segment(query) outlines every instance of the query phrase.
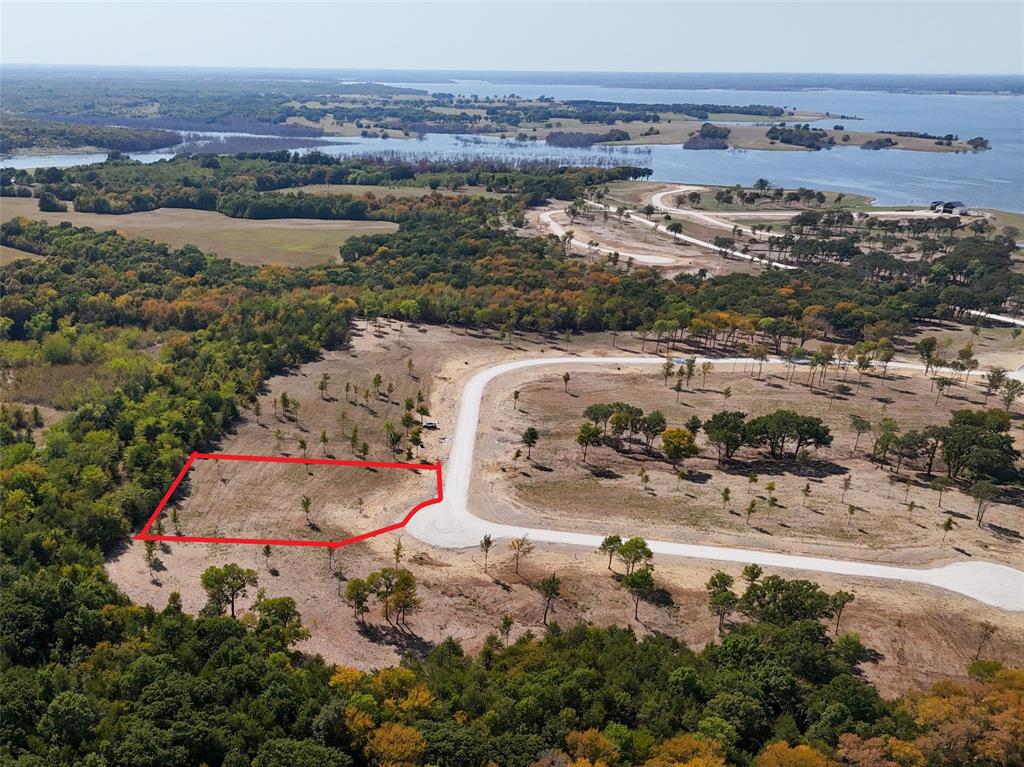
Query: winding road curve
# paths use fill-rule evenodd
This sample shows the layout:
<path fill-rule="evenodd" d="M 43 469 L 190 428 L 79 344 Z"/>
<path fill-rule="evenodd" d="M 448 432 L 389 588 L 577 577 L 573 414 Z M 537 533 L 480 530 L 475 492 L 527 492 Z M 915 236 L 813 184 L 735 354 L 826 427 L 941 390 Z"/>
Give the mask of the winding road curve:
<path fill-rule="evenodd" d="M 448 548 L 474 548 L 486 533 L 495 538 L 529 537 L 532 541 L 581 546 L 596 550 L 603 536 L 569 531 L 521 527 L 490 522 L 473 515 L 468 501 L 481 400 L 487 383 L 504 374 L 533 367 L 556 365 L 579 366 L 662 365 L 663 357 L 556 357 L 521 359 L 492 366 L 475 374 L 464 387 L 448 461 L 444 470 L 444 501 L 421 510 L 408 524 L 407 531 L 425 543 Z M 649 545 L 653 553 L 719 562 L 748 563 L 796 570 L 885 579 L 923 584 L 948 590 L 1003 609 L 1024 611 L 1024 572 L 1001 564 L 982 561 L 956 562 L 933 568 L 913 568 L 850 560 L 784 554 L 761 550 L 650 540 Z M 745 358 L 708 360 L 718 364 L 753 361 Z M 911 363 L 892 363 L 889 368 L 923 369 Z M 765 364 L 783 364 L 775 359 Z"/>

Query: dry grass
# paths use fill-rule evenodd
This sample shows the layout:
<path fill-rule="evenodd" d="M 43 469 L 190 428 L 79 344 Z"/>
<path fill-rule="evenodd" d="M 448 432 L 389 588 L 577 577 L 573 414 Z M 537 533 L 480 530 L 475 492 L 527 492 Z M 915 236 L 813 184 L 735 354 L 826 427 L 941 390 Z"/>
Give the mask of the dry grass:
<path fill-rule="evenodd" d="M 20 259 L 24 259 L 37 260 L 43 258 L 40 255 L 31 253 L 7 246 L 0 245 L 0 265 L 6 265 Z"/>
<path fill-rule="evenodd" d="M 67 220 L 76 226 L 88 226 L 100 230 L 114 229 L 130 237 L 142 237 L 180 247 L 191 243 L 204 251 L 217 254 L 245 264 L 278 264 L 288 266 L 307 266 L 338 258 L 338 246 L 350 237 L 398 230 L 396 224 L 390 222 L 299 219 L 251 220 L 230 218 L 215 212 L 166 208 L 152 211 L 120 215 L 108 215 L 68 211 L 64 213 L 45 213 L 39 211 L 35 199 L 12 199 L 3 204 L 3 220 L 21 216 L 54 224 Z"/>
<path fill-rule="evenodd" d="M 950 409 L 982 406 L 980 387 L 959 388 L 936 404 L 927 379 L 916 375 L 866 376 L 859 393 L 830 400 L 826 391 L 806 386 L 807 370 L 800 370 L 790 385 L 782 367 L 766 368 L 762 378 L 720 365 L 703 386 L 699 374 L 679 400 L 655 370 L 575 371 L 568 395 L 563 390 L 562 369 L 503 383 L 492 405 L 500 416 L 486 451 L 485 469 L 508 494 L 523 523 L 533 518 L 555 527 L 583 526 L 606 532 L 638 532 L 652 537 L 915 563 L 977 556 L 1024 565 L 1024 523 L 1012 502 L 993 505 L 985 519 L 990 525 L 980 529 L 974 522 L 974 502 L 960 491 L 947 492 L 940 507 L 920 464 L 897 475 L 868 461 L 870 435 L 861 436 L 857 450 L 849 415 L 856 414 L 875 422 L 884 416 L 893 417 L 907 430 L 947 422 Z M 744 448 L 734 464 L 717 465 L 714 448 L 701 437 L 702 456 L 684 462 L 690 476 L 680 481 L 660 454 L 649 455 L 637 444 L 619 453 L 609 447 L 592 448 L 584 465 L 574 438 L 586 405 L 620 400 L 665 412 L 670 425 L 681 426 L 693 414 L 703 419 L 722 409 L 741 410 L 755 417 L 780 407 L 823 418 L 833 431 L 833 447 L 817 451 L 809 465 L 767 460 L 759 449 Z M 533 462 L 512 473 L 509 458 L 523 429 L 530 424 L 542 431 Z M 940 526 L 949 515 L 957 526 L 944 543 Z M 510 386 L 520 390 L 519 410 L 510 407 Z M 748 523 L 744 509 L 753 499 L 758 510 Z M 639 478 L 641 466 L 651 477 L 645 489 Z M 732 499 L 724 504 L 720 492 L 728 486 Z M 754 486 L 747 481 L 749 473 L 760 477 Z M 727 385 L 733 394 L 727 401 L 722 393 Z M 768 504 L 770 494 L 778 499 L 775 509 Z M 852 480 L 844 495 L 844 477 Z M 855 371 L 847 383 L 855 387 Z"/>

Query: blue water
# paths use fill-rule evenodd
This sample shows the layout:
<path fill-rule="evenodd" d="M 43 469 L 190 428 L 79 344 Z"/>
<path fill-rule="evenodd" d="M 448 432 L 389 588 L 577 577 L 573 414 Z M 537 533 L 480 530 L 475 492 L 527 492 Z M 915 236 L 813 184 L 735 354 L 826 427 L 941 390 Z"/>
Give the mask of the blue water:
<path fill-rule="evenodd" d="M 824 119 L 822 125 L 841 123 L 853 130 L 908 130 L 938 134 L 953 133 L 965 139 L 980 135 L 989 139 L 994 148 L 984 152 L 961 154 L 891 150 L 871 151 L 846 146 L 819 152 L 721 151 L 686 151 L 676 146 L 653 146 L 648 166 L 654 170 L 653 180 L 745 185 L 762 176 L 783 187 L 802 186 L 866 194 L 876 197 L 881 204 L 916 204 L 938 199 L 959 199 L 973 206 L 1024 211 L 1024 97 L 1008 95 L 905 94 L 868 91 L 780 91 L 647 89 L 555 84 L 496 84 L 477 82 L 404 83 L 433 92 L 499 97 L 513 93 L 528 99 L 546 95 L 561 100 L 588 99 L 629 103 L 674 103 L 767 104 L 860 117 L 856 120 Z"/>
<path fill-rule="evenodd" d="M 454 157 L 477 156 L 555 160 L 572 164 L 592 163 L 595 158 L 652 168 L 652 180 L 718 184 L 751 183 L 760 176 L 779 186 L 837 190 L 874 196 L 881 205 L 918 204 L 937 199 L 961 199 L 969 205 L 1024 212 L 1024 97 L 1003 95 L 903 94 L 868 91 L 800 91 L 686 90 L 600 87 L 591 85 L 489 83 L 485 82 L 393 83 L 455 94 L 499 97 L 512 93 L 525 97 L 545 95 L 560 99 L 591 99 L 629 103 L 662 103 L 685 102 L 735 104 L 761 103 L 861 117 L 857 121 L 828 118 L 822 124 L 841 122 L 851 129 L 911 130 L 940 134 L 955 133 L 964 139 L 980 135 L 990 139 L 992 150 L 962 154 L 891 150 L 869 151 L 846 146 L 818 152 L 777 151 L 687 151 L 676 145 L 609 150 L 589 149 L 558 149 L 538 144 L 482 139 L 469 143 L 460 137 L 436 134 L 421 140 L 342 139 L 324 150 L 337 155 L 389 152 L 412 156 Z M 66 154 L 2 160 L 4 167 L 68 166 L 101 161 L 105 155 Z M 154 152 L 132 155 L 146 163 L 167 158 L 167 153 Z"/>

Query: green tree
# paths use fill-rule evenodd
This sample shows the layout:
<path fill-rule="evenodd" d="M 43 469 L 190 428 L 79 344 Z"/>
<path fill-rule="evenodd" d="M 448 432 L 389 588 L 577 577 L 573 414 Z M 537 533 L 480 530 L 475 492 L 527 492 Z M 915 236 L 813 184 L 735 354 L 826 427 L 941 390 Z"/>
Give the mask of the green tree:
<path fill-rule="evenodd" d="M 249 587 L 254 587 L 259 580 L 255 570 L 242 568 L 234 563 L 229 563 L 221 567 L 211 566 L 202 573 L 200 581 L 203 588 L 206 592 L 208 600 L 208 605 L 220 614 L 229 606 L 231 618 L 235 618 L 235 608 L 237 599 L 245 596 Z"/>
<path fill-rule="evenodd" d="M 643 564 L 649 563 L 653 556 L 651 549 L 644 538 L 635 536 L 623 541 L 616 551 L 615 554 L 624 566 L 627 575 L 631 573 L 639 566 Z"/>
<path fill-rule="evenodd" d="M 384 424 L 385 434 L 385 440 L 393 455 L 396 452 L 403 438 L 402 434 L 397 428 L 394 423 L 390 421 L 386 421 Z"/>
<path fill-rule="evenodd" d="M 976 520 L 979 527 L 982 526 L 984 517 L 995 496 L 997 488 L 993 483 L 987 480 L 981 480 L 974 483 L 970 488 L 969 493 L 976 503 Z"/>
<path fill-rule="evenodd" d="M 721 635 L 724 631 L 725 622 L 730 614 L 738 607 L 739 599 L 732 589 L 734 582 L 733 577 L 721 571 L 716 571 L 707 582 L 706 587 L 709 607 L 714 614 L 718 616 L 718 631 Z"/>
<path fill-rule="evenodd" d="M 943 522 L 940 526 L 943 531 L 942 543 L 944 543 L 948 534 L 953 528 L 955 524 L 951 516 L 947 516 Z"/>
<path fill-rule="evenodd" d="M 521 436 L 522 442 L 527 448 L 527 459 L 530 460 L 532 449 L 537 443 L 539 439 L 539 433 L 537 429 L 533 427 L 527 427 L 523 432 Z"/>
<path fill-rule="evenodd" d="M 641 600 L 648 600 L 655 592 L 655 586 L 653 578 L 653 569 L 648 565 L 643 565 L 624 576 L 622 583 L 632 596 L 634 600 L 634 618 L 638 621 L 638 607 Z"/>
<path fill-rule="evenodd" d="M 607 568 L 611 570 L 613 556 L 617 554 L 623 543 L 621 536 L 617 535 L 609 535 L 603 539 L 598 549 L 599 553 L 607 554 L 608 559 Z"/>
<path fill-rule="evenodd" d="M 153 578 L 153 573 L 156 562 L 156 543 L 151 540 L 146 540 L 144 543 L 144 559 L 150 574 L 151 581 Z"/>
<path fill-rule="evenodd" d="M 587 458 L 587 454 L 589 447 L 596 447 L 601 445 L 603 441 L 601 429 L 589 421 L 584 421 L 579 428 L 576 440 L 581 449 L 583 462 L 586 463 Z"/>
<path fill-rule="evenodd" d="M 990 396 L 1002 388 L 1007 380 L 1007 371 L 1000 367 L 993 367 L 985 376 L 985 396 L 983 404 L 987 405 L 987 401 Z"/>
<path fill-rule="evenodd" d="M 346 586 L 344 600 L 353 609 L 354 615 L 358 622 L 362 623 L 365 615 L 368 611 L 368 605 L 371 594 L 367 583 L 363 579 L 357 578 L 348 579 Z"/>
<path fill-rule="evenodd" d="M 1003 382 L 1001 400 L 1007 413 L 1013 404 L 1024 392 L 1024 382 L 1012 379 Z"/>
<path fill-rule="evenodd" d="M 556 598 L 560 595 L 560 591 L 561 583 L 554 571 L 551 575 L 544 578 L 539 582 L 539 589 L 545 600 L 543 623 L 547 626 L 547 619 L 552 602 Z"/>
<path fill-rule="evenodd" d="M 47 706 L 38 724 L 38 731 L 48 742 L 58 747 L 66 746 L 76 750 L 94 735 L 93 729 L 101 720 L 101 711 L 92 697 L 73 691 L 62 691 L 57 693 Z"/>
<path fill-rule="evenodd" d="M 841 617 L 843 611 L 848 604 L 856 599 L 852 593 L 844 591 L 838 591 L 831 595 L 831 609 L 835 619 L 834 635 L 838 637 Z"/>
<path fill-rule="evenodd" d="M 704 430 L 709 442 L 716 448 L 719 464 L 723 459 L 729 460 L 744 443 L 746 420 L 745 414 L 739 411 L 721 411 L 712 415 L 704 424 Z"/>

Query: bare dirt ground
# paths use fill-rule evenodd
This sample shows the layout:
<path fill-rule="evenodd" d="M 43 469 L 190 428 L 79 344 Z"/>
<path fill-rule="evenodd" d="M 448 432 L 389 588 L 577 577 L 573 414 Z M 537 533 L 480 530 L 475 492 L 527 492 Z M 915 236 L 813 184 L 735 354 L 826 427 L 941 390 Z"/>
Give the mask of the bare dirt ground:
<path fill-rule="evenodd" d="M 783 366 L 766 367 L 759 379 L 756 371 L 719 364 L 704 383 L 699 373 L 678 398 L 656 369 L 627 367 L 613 372 L 577 369 L 566 393 L 561 368 L 522 372 L 497 379 L 485 397 L 485 409 L 494 414 L 478 441 L 481 470 L 476 488 L 485 517 L 527 525 L 647 536 L 655 539 L 754 547 L 789 552 L 917 565 L 977 556 L 1024 567 L 1024 517 L 1016 499 L 991 505 L 981 529 L 974 523 L 975 501 L 953 488 L 943 494 L 942 507 L 920 460 L 897 474 L 870 461 L 871 434 L 856 439 L 849 416 L 858 415 L 876 424 L 882 417 L 895 418 L 904 431 L 947 422 L 951 409 L 982 407 L 980 379 L 937 400 L 927 377 L 902 371 L 866 375 L 858 392 L 831 400 L 827 391 L 807 386 L 808 370 L 797 370 L 791 385 Z M 767 459 L 761 449 L 743 448 L 733 463 L 718 465 L 715 450 L 700 433 L 701 455 L 683 462 L 689 476 L 680 480 L 667 460 L 635 443 L 622 452 L 604 446 L 590 448 L 585 464 L 575 438 L 586 405 L 619 401 L 665 412 L 670 426 L 682 426 L 691 415 L 704 419 L 721 409 L 741 410 L 753 417 L 782 407 L 822 418 L 832 429 L 833 446 L 816 451 L 808 465 Z M 531 462 L 521 461 L 514 469 L 511 458 L 527 425 L 536 427 L 541 435 Z M 947 534 L 940 527 L 949 516 L 956 526 Z M 754 500 L 758 509 L 748 520 L 745 507 Z M 650 476 L 645 488 L 639 477 L 641 466 Z M 855 389 L 857 373 L 851 372 L 847 385 Z M 724 503 L 721 492 L 728 487 L 732 498 Z M 759 476 L 756 485 L 749 482 L 750 473 Z M 989 407 L 1001 406 L 991 397 Z M 773 494 L 779 505 L 768 504 Z M 513 391 L 520 391 L 517 407 Z"/>
<path fill-rule="evenodd" d="M 660 630 L 699 648 L 715 638 L 716 618 L 708 612 L 703 585 L 716 568 L 709 563 L 663 558 L 656 562 L 656 579 L 671 595 L 670 607 L 639 606 L 641 622 L 634 621 L 632 600 L 606 568 L 603 555 L 572 547 L 540 545 L 515 574 L 507 541 L 496 542 L 486 575 L 480 550 L 451 551 L 426 546 L 404 535 L 405 565 L 417 576 L 422 605 L 402 631 L 388 624 L 375 607 L 361 627 L 339 595 L 346 578 L 359 577 L 390 563 L 396 535 L 391 534 L 342 548 L 332 555 L 321 549 L 274 547 L 268 563 L 258 546 L 171 543 L 161 547 L 153 579 L 146 568 L 141 544 L 131 544 L 107 565 L 111 577 L 136 603 L 164 607 L 170 592 L 179 591 L 186 609 L 195 612 L 206 602 L 198 578 L 206 567 L 234 562 L 258 571 L 260 588 L 269 596 L 293 596 L 312 635 L 300 647 L 335 662 L 367 668 L 396 664 L 405 651 L 423 652 L 450 635 L 460 640 L 470 653 L 476 651 L 506 613 L 514 619 L 513 640 L 525 631 L 542 632 L 544 603 L 536 585 L 547 573 L 558 573 L 562 595 L 554 604 L 550 619 L 566 625 L 582 619 L 598 625 L 630 625 L 640 634 Z M 260 419 L 268 428 L 256 426 L 251 412 L 220 448 L 225 451 L 274 450 L 272 394 L 286 391 L 300 400 L 299 419 L 315 435 L 335 421 L 344 401 L 344 381 L 368 382 L 376 369 L 397 384 L 406 373 L 405 360 L 412 355 L 433 415 L 442 427 L 429 440 L 423 455 L 430 460 L 446 456 L 445 426 L 453 422 L 462 385 L 473 373 L 495 362 L 524 355 L 616 353 L 606 335 L 574 338 L 568 348 L 533 335 L 519 335 L 508 349 L 495 340 L 436 328 L 420 330 L 406 327 L 401 345 L 393 328 L 380 339 L 364 331 L 354 344 L 354 356 L 340 351 L 271 382 Z M 913 585 L 790 572 L 787 577 L 808 577 L 829 590 L 853 590 L 858 597 L 843 614 L 842 631 L 855 631 L 879 654 L 877 662 L 865 665 L 865 674 L 888 696 L 949 676 L 962 677 L 977 648 L 980 621 L 989 620 L 1000 627 L 983 654 L 1010 664 L 1024 659 L 1024 614 L 1004 612 L 949 593 Z M 372 434 L 382 419 L 350 406 L 351 418 Z M 321 404 L 316 386 L 324 369 L 332 373 L 328 394 L 341 400 Z M 501 416 L 485 399 L 482 426 Z M 256 593 L 253 589 L 239 604 L 240 615 L 249 610 Z M 617 343 L 639 351 L 639 343 L 620 336 Z M 413 388 L 411 383 L 393 394 L 398 402 Z M 342 453 L 347 446 L 332 440 L 327 450 Z M 289 500 L 302 493 L 297 487 L 280 495 Z M 391 488 L 395 497 L 408 490 L 395 484 Z M 738 576 L 739 565 L 724 568 Z"/>
<path fill-rule="evenodd" d="M 113 229 L 129 237 L 142 237 L 169 244 L 176 248 L 189 244 L 195 245 L 205 252 L 212 253 L 246 264 L 278 264 L 290 266 L 309 266 L 338 258 L 338 246 L 353 236 L 397 231 L 398 224 L 378 221 L 344 221 L 309 219 L 291 219 L 255 220 L 230 218 L 217 212 L 166 208 L 153 211 L 116 215 L 77 212 L 47 213 L 39 211 L 36 199 L 4 198 L 0 218 L 5 221 L 20 216 L 53 224 L 67 221 L 76 226 L 88 226 L 100 231 Z M 8 249 L 2 255 L 6 258 Z"/>
<path fill-rule="evenodd" d="M 527 211 L 526 216 L 529 226 L 525 233 L 531 236 L 543 236 L 551 233 L 540 217 L 549 212 L 557 223 L 574 233 L 574 239 L 583 242 L 596 242 L 600 248 L 621 253 L 619 264 L 627 264 L 629 253 L 670 258 L 673 264 L 651 266 L 669 277 L 681 272 L 696 272 L 704 268 L 710 277 L 736 272 L 755 273 L 763 268 L 751 262 L 725 258 L 706 248 L 679 241 L 627 217 L 620 219 L 610 212 L 607 218 L 600 212 L 570 220 L 560 206 L 550 206 Z M 697 237 L 706 236 L 710 239 L 721 234 L 687 222 L 686 233 Z M 605 261 L 611 256 L 605 250 L 588 254 L 596 260 Z"/>
<path fill-rule="evenodd" d="M 162 523 L 166 534 L 180 534 L 188 536 L 338 541 L 373 530 L 400 519 L 416 505 L 436 496 L 436 473 L 429 468 L 416 470 L 201 459 L 194 463 L 187 478 L 191 493 L 178 509 L 165 511 Z M 308 518 L 301 502 L 304 497 L 311 501 Z M 318 449 L 311 455 L 319 459 L 323 453 Z M 172 512 L 179 523 L 168 521 Z M 334 457 L 334 451 L 327 451 L 326 458 Z"/>

